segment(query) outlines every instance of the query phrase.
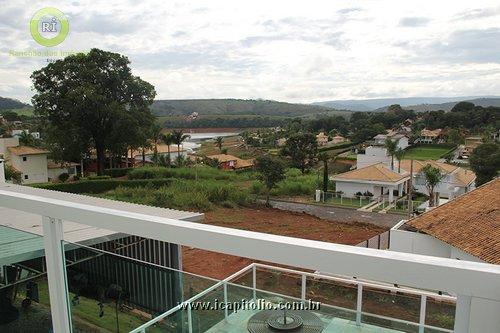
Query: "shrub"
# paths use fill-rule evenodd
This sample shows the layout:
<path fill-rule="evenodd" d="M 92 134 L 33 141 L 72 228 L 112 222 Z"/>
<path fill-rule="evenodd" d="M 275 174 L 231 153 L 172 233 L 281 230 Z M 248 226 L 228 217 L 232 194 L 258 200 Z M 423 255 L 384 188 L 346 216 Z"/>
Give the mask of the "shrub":
<path fill-rule="evenodd" d="M 258 181 L 253 181 L 250 190 L 252 194 L 260 195 L 264 193 L 264 186 L 262 182 Z"/>
<path fill-rule="evenodd" d="M 149 185 L 155 188 L 172 183 L 170 179 L 146 180 L 120 180 L 108 179 L 88 180 L 89 179 L 70 183 L 42 184 L 33 185 L 33 187 L 41 188 L 45 189 L 78 194 L 84 193 L 97 194 L 112 190 L 120 186 L 126 188 L 143 187 Z"/>
<path fill-rule="evenodd" d="M 151 179 L 164 178 L 203 179 L 207 179 L 226 180 L 237 177 L 237 175 L 233 173 L 208 167 L 198 167 L 193 168 L 183 167 L 179 168 L 149 167 L 135 168 L 128 173 L 129 179 Z"/>
<path fill-rule="evenodd" d="M 114 168 L 106 169 L 104 170 L 104 174 L 112 178 L 122 177 L 127 175 L 129 171 L 134 170 L 134 168 L 130 168 Z"/>
<path fill-rule="evenodd" d="M 5 163 L 4 162 L 5 167 L 4 168 L 5 172 L 5 176 L 6 180 L 10 180 L 14 183 L 18 183 L 17 184 L 21 183 L 21 173 L 9 165 L 5 165 Z"/>
<path fill-rule="evenodd" d="M 70 177 L 68 173 L 61 173 L 58 177 L 59 181 L 63 182 L 63 183 L 67 181 L 69 178 Z"/>
<path fill-rule="evenodd" d="M 97 180 L 110 179 L 111 177 L 107 175 L 96 175 L 94 176 L 90 176 L 84 178 L 87 180 Z"/>

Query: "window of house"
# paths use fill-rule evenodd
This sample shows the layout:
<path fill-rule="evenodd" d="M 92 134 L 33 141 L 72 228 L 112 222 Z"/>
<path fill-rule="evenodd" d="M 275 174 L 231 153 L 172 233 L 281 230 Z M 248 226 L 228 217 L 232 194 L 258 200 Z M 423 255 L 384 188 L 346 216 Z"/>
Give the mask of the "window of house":
<path fill-rule="evenodd" d="M 27 157 L 25 156 L 23 156 L 22 159 L 23 161 L 27 161 Z"/>
<path fill-rule="evenodd" d="M 24 175 L 24 179 L 27 180 L 28 179 L 28 175 Z"/>

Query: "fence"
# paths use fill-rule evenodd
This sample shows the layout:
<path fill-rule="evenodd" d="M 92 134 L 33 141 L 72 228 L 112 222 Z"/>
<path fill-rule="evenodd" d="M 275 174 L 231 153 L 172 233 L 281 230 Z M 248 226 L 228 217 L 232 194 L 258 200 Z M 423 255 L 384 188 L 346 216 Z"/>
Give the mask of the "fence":
<path fill-rule="evenodd" d="M 362 207 L 372 202 L 377 199 L 370 196 L 361 196 L 352 198 L 343 196 L 343 194 L 338 192 L 327 192 L 321 191 L 320 195 L 319 200 L 324 203 L 328 203 L 345 206 L 352 207 Z"/>
<path fill-rule="evenodd" d="M 390 232 L 386 231 L 360 243 L 355 246 L 384 250 L 385 250 L 389 248 L 390 242 Z"/>

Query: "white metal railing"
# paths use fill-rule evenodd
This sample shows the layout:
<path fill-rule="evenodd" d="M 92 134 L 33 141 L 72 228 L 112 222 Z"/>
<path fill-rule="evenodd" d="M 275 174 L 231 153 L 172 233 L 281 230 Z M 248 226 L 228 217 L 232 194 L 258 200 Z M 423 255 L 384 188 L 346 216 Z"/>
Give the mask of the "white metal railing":
<path fill-rule="evenodd" d="M 252 291 L 252 300 L 255 304 L 257 300 L 257 293 L 263 293 L 279 297 L 285 299 L 304 302 L 306 301 L 306 292 L 307 276 L 316 279 L 327 280 L 355 285 L 357 290 L 356 310 L 351 309 L 328 304 L 321 304 L 322 307 L 352 313 L 355 317 L 356 326 L 360 326 L 363 324 L 362 315 L 395 322 L 417 328 L 418 326 L 419 333 L 424 333 L 425 329 L 431 329 L 437 332 L 454 332 L 451 330 L 426 324 L 426 312 L 427 296 L 442 301 L 455 302 L 457 298 L 427 291 L 378 284 L 376 283 L 321 274 L 301 271 L 258 263 L 253 263 L 212 286 L 144 324 L 129 333 L 140 333 L 171 315 L 182 309 L 187 309 L 187 317 L 188 331 L 192 333 L 193 329 L 192 307 L 190 305 L 204 296 L 222 286 L 223 286 L 223 292 L 224 304 L 228 305 L 228 285 L 232 285 L 247 290 Z M 363 291 L 365 287 L 394 292 L 402 292 L 420 297 L 419 323 L 406 320 L 370 313 L 362 310 Z M 292 274 L 299 275 L 301 280 L 301 297 L 299 298 L 275 292 L 257 288 L 257 270 L 260 268 Z M 248 273 L 252 273 L 252 286 L 247 286 L 236 283 L 230 283 L 237 278 Z M 226 321 L 230 314 L 227 305 L 224 308 L 224 316 Z"/>

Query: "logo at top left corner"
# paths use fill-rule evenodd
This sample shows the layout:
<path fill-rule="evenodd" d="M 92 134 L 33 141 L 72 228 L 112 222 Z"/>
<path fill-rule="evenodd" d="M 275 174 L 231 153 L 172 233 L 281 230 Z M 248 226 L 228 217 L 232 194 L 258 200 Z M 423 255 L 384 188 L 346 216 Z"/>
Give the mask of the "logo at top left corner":
<path fill-rule="evenodd" d="M 30 31 L 33 38 L 40 45 L 47 47 L 52 47 L 60 44 L 65 40 L 69 32 L 69 21 L 65 14 L 56 8 L 48 7 L 39 10 L 35 13 L 30 22 Z"/>

